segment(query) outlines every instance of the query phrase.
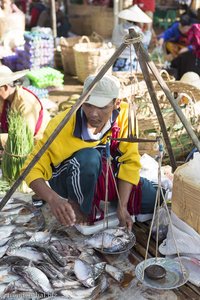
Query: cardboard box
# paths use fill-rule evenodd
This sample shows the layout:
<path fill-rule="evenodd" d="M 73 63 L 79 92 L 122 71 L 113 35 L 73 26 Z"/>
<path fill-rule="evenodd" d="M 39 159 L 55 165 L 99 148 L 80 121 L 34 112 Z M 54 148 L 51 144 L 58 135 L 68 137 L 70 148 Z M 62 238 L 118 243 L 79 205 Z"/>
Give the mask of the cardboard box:
<path fill-rule="evenodd" d="M 200 234 L 200 184 L 197 184 L 193 181 L 179 174 L 180 170 L 181 170 L 188 164 L 186 164 L 179 167 L 178 167 L 176 171 L 175 170 L 173 185 L 172 200 L 172 210 L 178 217 L 189 225 Z"/>

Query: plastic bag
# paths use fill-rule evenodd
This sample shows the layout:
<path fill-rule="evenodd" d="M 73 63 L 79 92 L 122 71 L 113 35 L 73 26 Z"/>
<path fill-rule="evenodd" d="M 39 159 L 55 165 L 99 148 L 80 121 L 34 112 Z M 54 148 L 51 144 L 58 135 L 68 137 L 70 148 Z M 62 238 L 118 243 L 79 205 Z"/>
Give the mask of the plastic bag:
<path fill-rule="evenodd" d="M 158 235 L 158 242 L 161 242 L 166 238 L 168 230 L 169 220 L 169 219 L 166 207 L 163 205 L 158 208 L 155 216 L 153 225 L 152 230 L 152 234 L 151 234 L 153 239 L 156 240 L 157 238 L 157 226 L 159 226 Z"/>

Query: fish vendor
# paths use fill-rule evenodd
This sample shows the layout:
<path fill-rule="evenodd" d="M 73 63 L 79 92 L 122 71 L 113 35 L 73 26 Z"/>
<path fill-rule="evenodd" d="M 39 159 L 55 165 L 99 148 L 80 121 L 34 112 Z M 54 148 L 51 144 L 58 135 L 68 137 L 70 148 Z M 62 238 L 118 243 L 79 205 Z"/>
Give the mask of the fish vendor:
<path fill-rule="evenodd" d="M 20 112 L 24 118 L 33 134 L 35 140 L 40 139 L 42 136 L 44 130 L 50 119 L 50 116 L 47 110 L 43 108 L 43 106 L 38 97 L 29 90 L 20 84 L 19 79 L 26 75 L 29 70 L 25 70 L 16 72 L 12 72 L 7 66 L 1 65 L 0 68 L 0 144 L 3 149 L 8 137 L 8 113 L 10 109 L 15 110 Z"/>
<path fill-rule="evenodd" d="M 154 208 L 157 187 L 145 178 L 140 178 L 140 171 L 141 167 L 138 149 L 138 144 L 111 139 L 110 148 L 112 159 L 108 174 L 108 188 L 105 182 L 106 172 L 106 143 L 109 136 L 116 138 L 127 138 L 128 134 L 128 103 L 123 101 L 119 98 L 120 86 L 120 82 L 115 76 L 109 75 L 105 75 L 96 85 L 90 95 L 59 133 L 25 178 L 26 182 L 39 198 L 45 201 L 45 205 L 49 205 L 50 210 L 60 223 L 67 226 L 72 226 L 75 224 L 87 224 L 95 221 L 98 213 L 101 220 L 103 217 L 103 213 L 100 208 L 100 201 L 105 199 L 106 191 L 108 191 L 108 200 L 116 203 L 117 214 L 121 224 L 131 230 L 133 225 L 132 215 L 152 213 Z M 23 167 L 23 171 L 56 129 L 66 115 L 69 109 L 58 113 L 49 123 L 45 131 L 42 139 L 38 141 L 25 163 Z M 84 82 L 83 91 L 85 91 L 94 79 L 95 75 L 90 75 Z"/>

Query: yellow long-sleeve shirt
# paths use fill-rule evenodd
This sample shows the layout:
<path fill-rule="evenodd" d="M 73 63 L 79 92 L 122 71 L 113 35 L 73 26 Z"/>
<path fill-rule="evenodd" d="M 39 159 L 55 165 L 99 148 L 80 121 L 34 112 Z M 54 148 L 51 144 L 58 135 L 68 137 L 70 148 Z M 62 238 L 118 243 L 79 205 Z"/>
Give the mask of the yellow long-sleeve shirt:
<path fill-rule="evenodd" d="M 25 179 L 28 185 L 35 179 L 42 178 L 45 180 L 49 180 L 52 176 L 52 165 L 57 166 L 64 160 L 72 156 L 73 154 L 81 149 L 88 148 L 92 148 L 102 144 L 106 144 L 107 137 L 111 135 L 111 128 L 100 140 L 94 141 L 85 141 L 80 137 L 75 136 L 74 132 L 78 121 L 77 113 L 74 113 L 70 119 L 53 141 L 45 152 L 31 170 Z M 134 184 L 138 184 L 139 180 L 140 160 L 140 156 L 138 152 L 138 144 L 126 142 L 119 142 L 119 151 L 121 154 L 118 159 L 119 167 L 118 178 Z M 68 111 L 67 109 L 59 114 L 50 121 L 45 131 L 42 139 L 38 141 L 32 153 L 31 153 L 26 161 L 22 171 L 24 170 L 33 158 L 52 134 L 66 115 Z M 120 110 L 116 120 L 117 125 L 120 127 L 119 137 L 123 138 L 127 138 L 128 130 L 128 103 L 122 102 L 120 106 Z"/>

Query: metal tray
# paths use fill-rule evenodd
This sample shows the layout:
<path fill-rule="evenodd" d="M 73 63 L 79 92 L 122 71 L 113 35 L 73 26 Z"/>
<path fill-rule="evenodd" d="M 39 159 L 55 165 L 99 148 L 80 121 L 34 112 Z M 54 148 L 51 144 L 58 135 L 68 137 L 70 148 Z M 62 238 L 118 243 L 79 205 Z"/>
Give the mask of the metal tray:
<path fill-rule="evenodd" d="M 169 289 L 173 289 L 183 285 L 188 281 L 189 276 L 189 272 L 183 267 L 183 272 L 180 264 L 177 260 L 165 258 L 151 258 L 144 261 L 143 261 L 136 266 L 135 274 L 139 281 L 140 281 L 148 287 L 162 290 Z M 143 279 L 143 270 L 144 266 L 145 268 L 152 264 L 156 264 L 161 266 L 165 268 L 166 272 L 166 274 L 165 278 L 159 279 L 155 279 L 155 280 L 148 278 L 145 274 Z"/>
<path fill-rule="evenodd" d="M 102 249 L 98 248 L 94 248 L 94 249 L 103 254 L 115 255 L 123 253 L 129 251 L 136 243 L 136 238 L 134 233 L 132 231 L 130 234 L 130 238 L 131 238 L 129 243 L 126 244 L 124 248 L 123 248 L 119 251 L 112 252 L 106 249 L 107 248 Z"/>

